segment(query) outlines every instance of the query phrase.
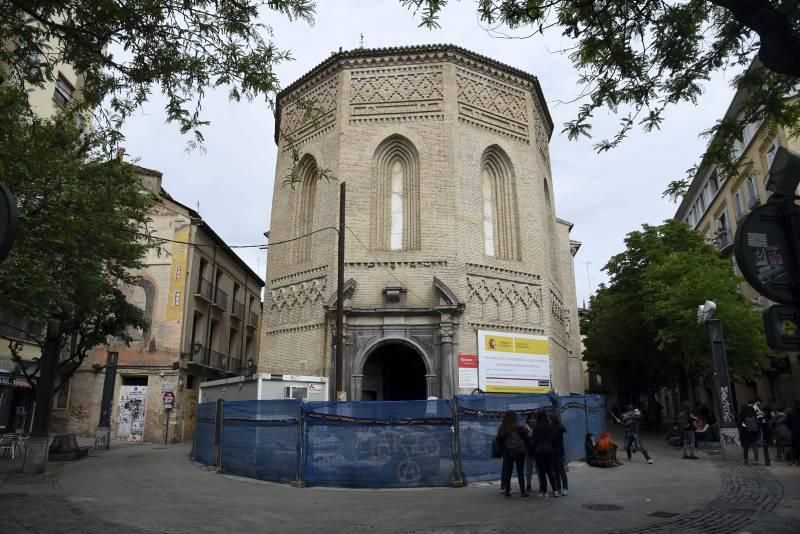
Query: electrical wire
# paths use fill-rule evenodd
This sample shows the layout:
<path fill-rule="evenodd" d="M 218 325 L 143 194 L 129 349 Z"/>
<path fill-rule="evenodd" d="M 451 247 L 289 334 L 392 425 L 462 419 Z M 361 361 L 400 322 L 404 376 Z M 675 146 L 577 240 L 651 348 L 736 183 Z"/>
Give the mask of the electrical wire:
<path fill-rule="evenodd" d="M 422 302 L 426 300 L 422 297 L 411 288 L 409 284 L 405 283 L 401 280 L 387 267 L 383 265 L 384 269 L 399 283 L 404 285 L 404 287 L 418 299 Z M 355 233 L 350 226 L 345 226 L 366 251 L 376 264 L 380 264 L 384 263 L 379 260 L 374 256 L 370 250 L 360 238 Z"/>
<path fill-rule="evenodd" d="M 267 249 L 270 247 L 292 242 L 326 230 L 333 230 L 338 232 L 338 228 L 331 226 L 315 229 L 311 232 L 289 239 L 277 242 L 264 244 L 231 245 L 227 245 L 228 248 L 235 249 L 254 248 Z M 159 241 L 203 247 L 223 247 L 222 245 L 210 244 L 209 245 L 160 237 L 145 233 L 136 231 L 129 228 L 123 228 L 127 231 L 140 236 Z"/>

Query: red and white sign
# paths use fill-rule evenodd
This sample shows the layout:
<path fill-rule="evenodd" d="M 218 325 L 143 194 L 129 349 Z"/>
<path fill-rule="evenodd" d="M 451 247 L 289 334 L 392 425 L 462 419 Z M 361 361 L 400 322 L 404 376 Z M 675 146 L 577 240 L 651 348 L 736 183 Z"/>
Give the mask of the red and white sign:
<path fill-rule="evenodd" d="M 164 409 L 173 409 L 175 401 L 175 397 L 174 392 L 168 391 L 163 393 L 162 398 L 163 399 Z"/>
<path fill-rule="evenodd" d="M 473 389 L 478 388 L 478 356 L 471 354 L 459 354 L 458 357 L 459 384 L 459 388 L 464 389 Z"/>

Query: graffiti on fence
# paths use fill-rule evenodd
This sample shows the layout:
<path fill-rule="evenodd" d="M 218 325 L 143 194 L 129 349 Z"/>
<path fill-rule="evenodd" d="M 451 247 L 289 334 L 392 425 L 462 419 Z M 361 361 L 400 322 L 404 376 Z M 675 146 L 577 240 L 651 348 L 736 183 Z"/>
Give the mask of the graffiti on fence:
<path fill-rule="evenodd" d="M 404 483 L 416 482 L 422 478 L 422 471 L 418 462 L 426 459 L 439 458 L 440 445 L 438 440 L 426 433 L 416 432 L 410 432 L 406 429 L 378 429 L 368 428 L 356 430 L 355 434 L 357 457 L 363 459 L 369 459 L 378 463 L 393 463 L 397 466 L 395 470 L 397 480 Z"/>

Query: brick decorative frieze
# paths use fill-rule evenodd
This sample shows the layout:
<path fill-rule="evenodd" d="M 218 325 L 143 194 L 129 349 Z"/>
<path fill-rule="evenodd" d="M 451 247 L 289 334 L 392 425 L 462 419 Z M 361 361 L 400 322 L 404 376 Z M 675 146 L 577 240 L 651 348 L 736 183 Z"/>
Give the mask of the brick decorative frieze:
<path fill-rule="evenodd" d="M 406 268 L 434 268 L 447 267 L 448 263 L 447 261 L 439 260 L 422 260 L 420 261 L 375 261 L 353 262 L 346 262 L 344 267 L 355 269 L 388 268 L 395 269 L 399 267 Z"/>
<path fill-rule="evenodd" d="M 472 275 L 485 276 L 512 281 L 519 281 L 521 282 L 535 284 L 541 281 L 541 276 L 537 274 L 503 268 L 494 266 L 471 263 L 466 263 L 466 271 L 468 275 Z"/>
<path fill-rule="evenodd" d="M 520 141 L 529 142 L 528 114 L 526 100 L 526 92 L 488 76 L 466 69 L 458 67 L 456 70 L 459 120 L 506 135 Z"/>
<path fill-rule="evenodd" d="M 531 334 L 532 335 L 544 335 L 545 333 L 543 329 L 539 328 L 528 327 L 504 324 L 505 323 L 481 322 L 468 322 L 467 324 L 471 327 L 477 330 L 493 330 L 514 332 Z"/>
<path fill-rule="evenodd" d="M 265 330 L 264 334 L 267 336 L 272 336 L 282 334 L 292 333 L 303 332 L 320 329 L 325 327 L 325 323 L 309 323 L 311 324 L 306 324 L 290 327 L 271 330 Z"/>
<path fill-rule="evenodd" d="M 551 329 L 554 334 L 560 335 L 565 340 L 569 340 L 570 336 L 570 316 L 569 311 L 564 305 L 562 300 L 557 293 L 550 289 L 551 316 L 553 328 Z"/>
<path fill-rule="evenodd" d="M 534 106 L 534 115 L 533 119 L 534 123 L 535 137 L 537 147 L 549 171 L 550 169 L 549 142 L 549 138 L 544 120 L 545 115 L 539 102 L 535 97 L 533 100 Z"/>
<path fill-rule="evenodd" d="M 309 112 L 306 107 L 293 100 L 285 106 L 281 123 L 281 133 L 282 147 L 284 151 L 289 150 L 292 145 L 296 147 L 333 129 L 335 123 L 336 109 L 338 97 L 338 76 L 332 76 L 301 95 L 298 99 L 312 105 L 313 111 Z"/>
<path fill-rule="evenodd" d="M 420 64 L 415 65 L 359 70 L 352 70 L 350 84 L 350 123 L 420 120 L 444 120 L 443 67 L 439 64 Z"/>
<path fill-rule="evenodd" d="M 506 323 L 533 325 L 542 324 L 543 320 L 542 289 L 539 285 L 528 283 L 484 276 L 467 275 L 467 305 L 474 307 L 473 316 L 478 315 L 483 320 L 501 324 Z"/>
<path fill-rule="evenodd" d="M 299 281 L 303 281 L 317 278 L 328 270 L 328 265 L 324 265 L 317 267 L 285 275 L 271 280 L 270 285 L 273 289 L 285 285 L 288 283 L 295 283 Z"/>
<path fill-rule="evenodd" d="M 268 295 L 267 305 L 268 309 L 267 321 L 270 326 L 286 324 L 293 324 L 310 321 L 320 313 L 326 297 L 327 276 L 322 276 L 317 278 L 271 288 Z"/>

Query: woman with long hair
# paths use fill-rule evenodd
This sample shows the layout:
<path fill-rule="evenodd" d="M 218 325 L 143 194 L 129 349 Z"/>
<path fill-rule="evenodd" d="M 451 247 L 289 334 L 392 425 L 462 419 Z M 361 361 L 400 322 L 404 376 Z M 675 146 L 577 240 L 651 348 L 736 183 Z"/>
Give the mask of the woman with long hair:
<path fill-rule="evenodd" d="M 558 480 L 555 476 L 554 464 L 555 446 L 555 430 L 549 421 L 547 416 L 543 410 L 537 416 L 536 425 L 533 432 L 531 447 L 533 446 L 539 483 L 539 490 L 538 497 L 547 497 L 547 481 L 549 481 L 553 491 L 552 497 L 560 497 L 560 485 Z"/>
<path fill-rule="evenodd" d="M 555 433 L 554 450 L 554 471 L 555 477 L 559 482 L 561 496 L 566 496 L 568 493 L 568 481 L 566 473 L 565 448 L 564 445 L 564 435 L 568 430 L 562 425 L 559 414 L 554 414 L 550 419 Z"/>
<path fill-rule="evenodd" d="M 520 488 L 521 496 L 525 499 L 529 496 L 525 489 L 524 464 L 527 453 L 528 439 L 527 433 L 524 428 L 517 424 L 517 417 L 515 411 L 509 410 L 504 413 L 503 418 L 498 430 L 496 439 L 503 453 L 503 464 L 501 476 L 501 486 L 504 490 L 504 496 L 511 497 L 511 490 L 510 486 L 512 473 L 515 465 Z"/>

